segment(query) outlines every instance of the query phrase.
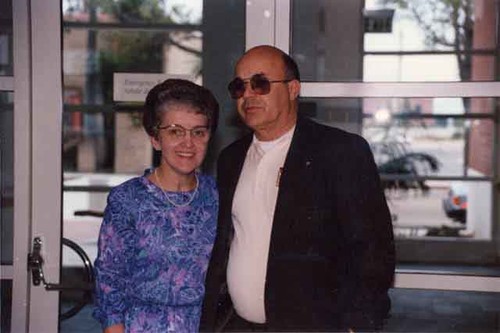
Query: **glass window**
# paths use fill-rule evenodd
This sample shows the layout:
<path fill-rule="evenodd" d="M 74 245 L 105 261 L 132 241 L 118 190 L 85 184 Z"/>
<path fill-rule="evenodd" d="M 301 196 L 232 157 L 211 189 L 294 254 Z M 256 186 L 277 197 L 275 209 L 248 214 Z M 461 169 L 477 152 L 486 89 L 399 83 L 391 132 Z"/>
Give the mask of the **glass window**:
<path fill-rule="evenodd" d="M 139 20 L 136 26 L 132 26 L 124 21 L 112 26 L 95 25 L 87 20 L 75 25 L 72 18 L 85 15 L 93 5 L 97 12 L 106 12 L 107 2 L 64 0 L 63 5 L 64 10 L 63 49 L 64 95 L 65 109 L 63 117 L 63 160 L 64 170 L 70 172 L 87 172 L 138 174 L 153 163 L 154 156 L 148 139 L 141 126 L 140 103 L 126 105 L 113 101 L 113 74 L 117 72 L 138 73 L 156 73 L 187 76 L 211 89 L 218 99 L 221 106 L 221 114 L 219 130 L 208 154 L 205 165 L 208 171 L 214 171 L 216 154 L 234 135 L 227 132 L 228 117 L 223 110 L 233 108 L 225 87 L 232 77 L 232 65 L 244 50 L 245 3 L 222 2 L 202 9 L 202 1 L 144 2 L 126 10 L 146 16 L 142 7 L 147 3 L 161 7 L 166 18 L 183 23 L 194 23 L 189 25 L 152 26 Z M 113 6 L 123 7 L 127 1 L 114 1 Z M 203 26 L 199 24 L 203 13 L 205 18 Z"/>
<path fill-rule="evenodd" d="M 89 0 L 63 0 L 63 14 L 66 22 L 88 22 L 111 23 L 130 23 L 134 24 L 143 23 L 183 23 L 200 24 L 202 16 L 202 0 L 190 0 L 189 4 L 185 1 L 180 0 L 170 1 L 163 0 L 157 1 L 138 1 L 134 2 L 126 1 L 115 1 L 107 0 L 103 1 Z"/>
<path fill-rule="evenodd" d="M 211 2 L 209 6 L 202 7 L 202 0 L 135 1 L 121 0 L 106 1 L 88 0 L 63 0 L 63 94 L 64 102 L 63 125 L 63 236 L 79 244 L 93 262 L 97 252 L 97 240 L 108 193 L 110 189 L 132 177 L 142 174 L 144 170 L 158 162 L 153 152 L 150 141 L 142 127 L 141 102 L 133 103 L 117 102 L 113 100 L 113 77 L 115 72 L 146 73 L 187 76 L 196 82 L 209 88 L 216 96 L 220 105 L 219 125 L 215 136 L 211 141 L 204 167 L 206 172 L 213 173 L 216 159 L 219 151 L 238 136 L 231 121 L 235 113 L 226 88 L 233 75 L 233 65 L 245 49 L 245 2 L 223 1 Z M 98 324 L 90 317 L 91 307 L 86 307 L 75 316 L 61 323 L 61 332 L 73 332 L 84 327 L 91 331 L 99 329 Z M 62 251 L 62 281 L 74 280 L 77 284 L 83 281 L 74 273 L 82 269 L 81 264 L 64 245 Z M 73 293 L 61 293 L 61 308 L 63 312 L 74 304 Z"/>
<path fill-rule="evenodd" d="M 12 301 L 12 280 L 8 280 L 2 279 L 0 282 L 0 291 L 1 295 L 0 302 L 0 309 L 1 313 L 0 314 L 2 319 L 1 321 L 0 328 L 1 332 L 7 333 L 11 332 L 11 315 L 12 309 L 11 305 Z"/>
<path fill-rule="evenodd" d="M 472 0 L 468 1 L 416 0 L 366 0 L 364 13 L 365 27 L 364 50 L 370 52 L 377 52 L 384 51 L 391 52 L 448 51 L 453 53 L 480 50 L 486 50 L 493 51 L 497 45 L 496 38 L 497 2 L 493 0 Z M 385 20 L 391 22 L 390 29 L 383 30 L 377 27 L 370 29 L 365 23 L 370 22 L 382 22 Z"/>
<path fill-rule="evenodd" d="M 182 74 L 199 80 L 201 68 L 202 34 L 199 30 L 187 31 L 168 32 L 125 30 L 98 30 L 82 28 L 73 28 L 64 30 L 64 59 L 63 64 L 66 104 L 76 105 L 81 104 L 113 104 L 113 72 L 144 73 Z"/>
<path fill-rule="evenodd" d="M 11 76 L 13 73 L 13 58 L 12 54 L 13 50 L 13 40 L 12 7 L 12 0 L 0 1 L 0 76 Z"/>
<path fill-rule="evenodd" d="M 363 111 L 367 117 L 376 117 L 377 113 L 382 110 L 392 116 L 405 117 L 416 117 L 421 116 L 425 117 L 432 116 L 457 116 L 469 114 L 487 114 L 491 115 L 495 112 L 497 100 L 496 98 L 462 98 L 458 97 L 440 98 L 363 98 Z"/>
<path fill-rule="evenodd" d="M 491 198 L 492 192 L 491 182 L 485 181 L 463 181 L 459 180 L 447 181 L 405 179 L 391 180 L 382 180 L 384 186 L 387 200 L 393 221 L 394 234 L 396 238 L 427 238 L 432 237 L 436 239 L 443 238 L 459 238 L 481 240 L 490 240 L 492 231 L 491 222 L 491 201 L 484 198 Z"/>
<path fill-rule="evenodd" d="M 380 163 L 384 163 L 408 154 L 416 154 L 415 158 L 427 160 L 426 167 L 418 175 L 432 175 L 446 177 L 468 176 L 489 177 L 493 176 L 493 142 L 494 124 L 491 115 L 484 115 L 486 118 L 462 117 L 465 106 L 472 110 L 489 111 L 493 109 L 493 99 L 487 98 L 477 98 L 467 99 L 463 101 L 459 98 L 409 98 L 405 99 L 395 98 L 390 99 L 364 98 L 363 103 L 364 122 L 363 127 L 363 134 L 370 143 Z"/>
<path fill-rule="evenodd" d="M 447 82 L 474 81 L 495 81 L 495 62 L 496 56 L 492 56 L 480 55 L 470 56 L 471 65 L 465 66 L 458 63 L 457 56 L 450 54 L 414 55 L 382 55 L 373 54 L 364 56 L 363 69 L 363 81 L 368 82 Z M 473 67 L 472 73 L 469 69 Z"/>
<path fill-rule="evenodd" d="M 88 171 L 137 173 L 150 165 L 152 160 L 152 152 L 149 141 L 142 128 L 140 115 L 132 109 L 117 105 L 113 100 L 113 74 L 117 72 L 140 73 L 160 73 L 176 75 L 185 75 L 200 83 L 201 79 L 201 67 L 202 35 L 200 31 L 163 32 L 131 30 L 97 30 L 82 28 L 64 30 L 64 88 L 65 110 L 63 119 L 64 129 L 64 152 L 63 156 L 65 171 Z M 132 151 L 136 158 L 130 156 Z"/>
<path fill-rule="evenodd" d="M 140 73 L 160 73 L 176 75 L 186 75 L 201 84 L 201 69 L 202 35 L 200 31 L 159 32 L 76 29 L 67 29 L 64 34 L 64 97 L 65 101 L 64 128 L 64 170 L 90 172 L 94 171 L 107 172 L 138 173 L 151 164 L 152 156 L 149 140 L 145 134 L 137 107 L 131 109 L 113 102 L 113 74 L 117 72 Z M 136 154 L 135 159 L 129 154 Z"/>
<path fill-rule="evenodd" d="M 474 239 L 491 239 L 492 231 L 492 185 L 491 181 L 493 162 L 493 111 L 496 100 L 491 98 L 473 98 L 465 100 L 458 98 L 302 98 L 299 111 L 321 123 L 356 133 L 361 133 L 371 146 L 384 188 L 393 220 L 395 235 L 400 238 L 451 237 Z M 465 112 L 466 108 L 483 112 Z"/>
<path fill-rule="evenodd" d="M 1 237 L 0 241 L 1 265 L 13 265 L 13 224 L 14 202 L 13 197 L 14 193 L 13 166 L 14 150 L 13 141 L 13 93 L 9 92 L 0 92 L 0 231 Z"/>
<path fill-rule="evenodd" d="M 369 82 L 392 81 L 396 82 L 417 81 L 425 82 L 434 81 L 453 82 L 458 81 L 497 81 L 496 64 L 498 55 L 497 48 L 497 19 L 499 10 L 497 1 L 491 0 L 452 1 L 430 0 L 421 1 L 411 0 L 372 0 L 334 1 L 320 0 L 306 1 L 294 0 L 292 10 L 292 54 L 299 64 L 305 81 L 340 81 Z"/>
<path fill-rule="evenodd" d="M 408 154 L 415 160 L 425 161 L 413 175 L 421 177 L 493 177 L 493 168 L 494 125 L 492 112 L 496 100 L 492 98 L 470 98 L 463 100 L 459 98 L 338 98 L 334 99 L 320 98 L 303 98 L 300 104 L 301 112 L 325 124 L 342 128 L 355 133 L 361 133 L 371 145 L 383 174 L 410 174 L 409 170 L 397 172 L 391 168 L 390 162 Z M 464 107 L 473 110 L 483 111 L 466 113 Z"/>

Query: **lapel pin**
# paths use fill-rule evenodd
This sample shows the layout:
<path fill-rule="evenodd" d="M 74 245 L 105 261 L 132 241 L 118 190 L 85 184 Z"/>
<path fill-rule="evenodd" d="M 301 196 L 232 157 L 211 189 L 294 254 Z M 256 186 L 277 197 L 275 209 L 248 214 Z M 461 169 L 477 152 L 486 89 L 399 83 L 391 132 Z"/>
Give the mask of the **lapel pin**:
<path fill-rule="evenodd" d="M 276 187 L 279 187 L 280 183 L 280 181 L 283 171 L 283 167 L 280 167 L 278 171 L 278 175 L 275 183 Z"/>

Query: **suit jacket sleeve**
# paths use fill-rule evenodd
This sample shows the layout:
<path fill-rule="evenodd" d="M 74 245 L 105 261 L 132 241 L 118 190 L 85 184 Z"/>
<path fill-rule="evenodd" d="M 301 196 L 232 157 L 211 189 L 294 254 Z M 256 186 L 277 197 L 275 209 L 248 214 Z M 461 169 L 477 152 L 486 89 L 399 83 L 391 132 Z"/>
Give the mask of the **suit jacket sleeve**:
<path fill-rule="evenodd" d="M 223 213 L 227 211 L 227 180 L 224 176 L 228 171 L 224 169 L 229 167 L 229 161 L 223 157 L 228 155 L 223 152 L 218 160 L 217 167 L 217 180 L 219 192 L 220 204 L 217 233 L 208 268 L 205 284 L 205 293 L 200 324 L 200 331 L 205 332 L 213 332 L 217 331 L 217 326 L 223 315 L 221 312 L 225 309 L 228 296 L 227 292 L 224 291 L 225 287 L 225 278 L 227 262 L 227 258 L 229 250 L 231 230 L 231 220 L 225 217 Z"/>
<path fill-rule="evenodd" d="M 341 288 L 339 296 L 340 304 L 346 305 L 341 318 L 343 326 L 356 329 L 380 329 L 390 310 L 390 299 L 388 295 L 388 289 L 392 286 L 395 266 L 395 252 L 391 219 L 372 153 L 366 141 L 360 137 L 355 136 L 350 150 L 351 164 L 342 188 L 343 195 L 341 204 L 344 208 L 342 220 L 343 225 L 341 229 L 346 243 L 346 257 L 344 272 L 347 278 L 343 279 L 345 285 Z"/>

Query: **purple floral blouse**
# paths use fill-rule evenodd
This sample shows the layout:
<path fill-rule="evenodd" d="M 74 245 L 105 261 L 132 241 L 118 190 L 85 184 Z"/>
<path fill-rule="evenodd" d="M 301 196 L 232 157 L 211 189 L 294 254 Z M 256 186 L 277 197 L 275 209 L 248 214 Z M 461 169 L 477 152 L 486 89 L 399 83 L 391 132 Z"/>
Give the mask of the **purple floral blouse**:
<path fill-rule="evenodd" d="M 218 207 L 218 195 L 214 179 L 209 176 L 198 174 L 199 184 L 197 191 L 164 193 L 145 177 L 152 171 L 148 169 L 143 176 L 134 178 L 116 187 L 110 192 L 99 237 L 97 258 L 95 262 L 96 280 L 96 305 L 93 315 L 101 323 L 103 328 L 120 323 L 124 324 L 127 332 L 198 332 L 204 290 L 204 280 L 215 236 Z M 188 201 L 194 193 L 195 197 L 189 205 L 183 207 L 178 205 Z M 174 206 L 166 199 L 166 195 L 178 206 Z"/>

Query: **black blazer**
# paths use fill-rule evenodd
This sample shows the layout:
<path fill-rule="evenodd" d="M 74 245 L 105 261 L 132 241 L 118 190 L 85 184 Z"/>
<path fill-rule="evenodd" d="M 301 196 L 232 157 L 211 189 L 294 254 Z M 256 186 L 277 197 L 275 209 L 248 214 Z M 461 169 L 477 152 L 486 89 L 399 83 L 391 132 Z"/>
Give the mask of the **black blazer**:
<path fill-rule="evenodd" d="M 376 329 L 381 327 L 390 309 L 388 290 L 392 286 L 395 264 L 394 242 L 390 215 L 370 148 L 366 141 L 359 136 L 315 123 L 303 117 L 299 117 L 281 177 L 272 230 L 268 261 L 265 294 L 265 306 L 268 325 L 273 329 L 318 331 L 350 328 L 361 329 Z M 233 196 L 252 136 L 248 135 L 225 148 L 218 160 L 218 181 L 220 200 L 218 231 L 207 275 L 206 288 L 201 330 L 213 331 L 224 321 L 231 304 L 225 287 L 226 271 L 230 243 L 233 233 L 231 215 Z"/>

